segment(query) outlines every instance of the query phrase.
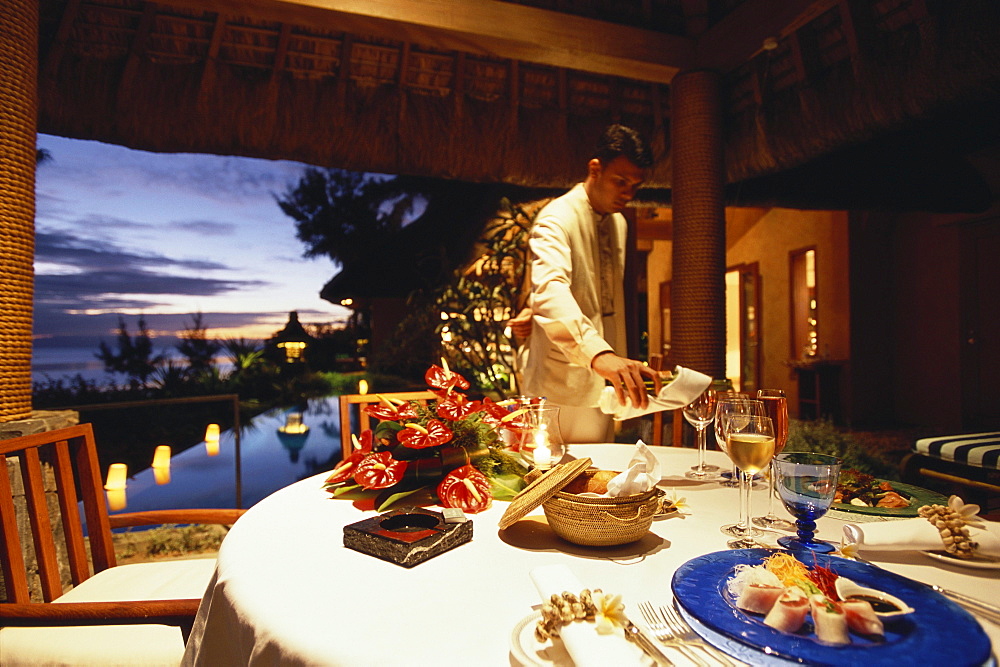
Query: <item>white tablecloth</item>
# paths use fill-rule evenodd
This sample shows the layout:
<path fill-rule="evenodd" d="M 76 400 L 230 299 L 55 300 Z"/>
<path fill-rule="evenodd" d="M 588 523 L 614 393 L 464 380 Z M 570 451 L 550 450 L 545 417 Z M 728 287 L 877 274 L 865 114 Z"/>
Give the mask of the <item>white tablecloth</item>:
<path fill-rule="evenodd" d="M 408 569 L 344 547 L 342 527 L 374 515 L 357 511 L 349 501 L 333 499 L 321 489 L 322 474 L 280 490 L 251 508 L 233 528 L 220 549 L 215 575 L 202 602 L 185 654 L 185 664 L 210 666 L 259 664 L 304 665 L 513 665 L 509 649 L 511 631 L 540 601 L 528 573 L 537 566 L 566 563 L 585 586 L 623 594 L 630 617 L 642 624 L 636 602 L 669 603 L 671 574 L 684 562 L 702 554 L 726 549 L 727 538 L 718 528 L 737 519 L 738 492 L 715 483 L 687 480 L 683 473 L 698 461 L 696 449 L 653 448 L 663 465 L 661 488 L 686 498 L 691 513 L 655 520 L 650 534 L 635 544 L 609 549 L 580 548 L 553 536 L 539 510 L 501 534 L 496 525 L 509 503 L 497 502 L 487 512 L 473 516 L 474 540 Z M 1000 571 L 958 568 L 912 552 L 889 553 L 879 564 L 902 575 L 991 600 L 1000 600 Z M 572 445 L 570 456 L 590 456 L 600 468 L 623 470 L 635 448 L 629 445 Z M 819 521 L 819 537 L 839 543 L 842 521 L 827 516 Z M 753 492 L 755 515 L 766 511 L 766 486 Z M 995 647 L 1000 646 L 1000 626 L 983 621 Z M 727 467 L 728 461 L 721 452 L 709 452 L 709 461 Z"/>

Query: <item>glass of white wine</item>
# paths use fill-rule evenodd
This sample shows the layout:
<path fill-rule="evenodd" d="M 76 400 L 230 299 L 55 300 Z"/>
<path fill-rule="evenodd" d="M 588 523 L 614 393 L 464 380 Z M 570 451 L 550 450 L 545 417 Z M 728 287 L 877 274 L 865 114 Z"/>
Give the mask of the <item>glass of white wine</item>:
<path fill-rule="evenodd" d="M 745 531 L 727 544 L 730 549 L 752 548 L 760 545 L 752 537 L 750 519 L 750 492 L 753 476 L 768 466 L 774 455 L 775 437 L 773 423 L 770 418 L 757 415 L 744 415 L 730 424 L 727 437 L 727 454 L 740 471 L 740 528 Z"/>

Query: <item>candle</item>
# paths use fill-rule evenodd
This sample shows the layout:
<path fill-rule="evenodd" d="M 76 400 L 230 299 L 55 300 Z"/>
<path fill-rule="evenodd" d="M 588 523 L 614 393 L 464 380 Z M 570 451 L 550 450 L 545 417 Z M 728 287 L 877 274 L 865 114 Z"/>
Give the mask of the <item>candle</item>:
<path fill-rule="evenodd" d="M 208 456 L 216 456 L 219 452 L 219 448 L 220 428 L 218 424 L 209 424 L 206 430 L 205 438 L 206 452 Z"/>
<path fill-rule="evenodd" d="M 362 395 L 368 394 L 369 389 L 369 385 L 366 379 L 361 379 L 358 383 L 358 393 Z"/>
<path fill-rule="evenodd" d="M 106 493 L 108 501 L 108 506 L 111 511 L 118 511 L 126 509 L 127 504 L 126 491 L 125 487 L 120 489 L 106 489 Z"/>
<path fill-rule="evenodd" d="M 167 445 L 161 445 L 156 447 L 154 454 L 152 465 L 155 481 L 157 485 L 166 484 L 170 482 L 170 466 L 171 448 Z"/>
<path fill-rule="evenodd" d="M 119 511 L 126 508 L 126 493 L 127 465 L 122 463 L 113 463 L 109 468 L 108 474 L 105 487 L 110 510 L 115 511 Z"/>
<path fill-rule="evenodd" d="M 533 457 L 536 467 L 542 470 L 547 470 L 551 465 L 552 454 L 548 444 L 548 435 L 546 425 L 542 424 L 535 433 L 535 443 Z"/>

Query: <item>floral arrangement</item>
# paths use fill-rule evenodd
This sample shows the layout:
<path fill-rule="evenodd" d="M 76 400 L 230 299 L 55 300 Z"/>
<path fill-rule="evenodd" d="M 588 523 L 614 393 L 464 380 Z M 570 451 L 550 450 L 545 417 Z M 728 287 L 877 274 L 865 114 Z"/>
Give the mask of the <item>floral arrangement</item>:
<path fill-rule="evenodd" d="M 523 478 L 528 469 L 516 455 L 506 451 L 501 435 L 504 430 L 520 433 L 527 428 L 522 410 L 513 412 L 486 397 L 482 400 L 471 400 L 462 392 L 471 386 L 465 378 L 449 369 L 444 361 L 442 366 L 432 365 L 425 374 L 424 380 L 437 398 L 424 405 L 417 401 L 392 401 L 382 396 L 380 403 L 365 406 L 365 412 L 379 421 L 375 427 L 352 437 L 354 452 L 337 466 L 323 484 L 336 497 L 373 498 L 375 510 L 382 511 L 406 496 L 433 489 L 441 506 L 476 513 L 489 508 L 493 499 L 511 500 L 525 485 Z"/>

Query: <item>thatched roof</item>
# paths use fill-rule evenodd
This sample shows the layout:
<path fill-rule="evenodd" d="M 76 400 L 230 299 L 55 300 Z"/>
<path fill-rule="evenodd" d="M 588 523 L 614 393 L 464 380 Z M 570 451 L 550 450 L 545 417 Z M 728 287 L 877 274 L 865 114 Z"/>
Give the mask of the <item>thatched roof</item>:
<path fill-rule="evenodd" d="M 932 210 L 978 210 L 997 195 L 975 161 L 977 153 L 1000 144 L 996 110 L 1000 96 L 1000 3 L 990 0 L 590 0 L 569 3 L 561 0 L 161 0 L 41 0 L 40 132 L 165 152 L 202 152 L 297 160 L 322 166 L 534 187 L 564 187 L 578 180 L 593 138 L 609 122 L 626 122 L 649 134 L 662 157 L 653 179 L 653 197 L 669 200 L 670 81 L 679 70 L 702 67 L 722 71 L 728 88 L 726 160 L 733 202 L 845 208 L 889 205 Z M 886 155 L 886 148 L 914 144 L 921 150 Z M 963 173 L 959 190 L 946 178 Z M 941 142 L 942 128 L 957 130 Z M 890 178 L 885 186 L 858 187 Z"/>

